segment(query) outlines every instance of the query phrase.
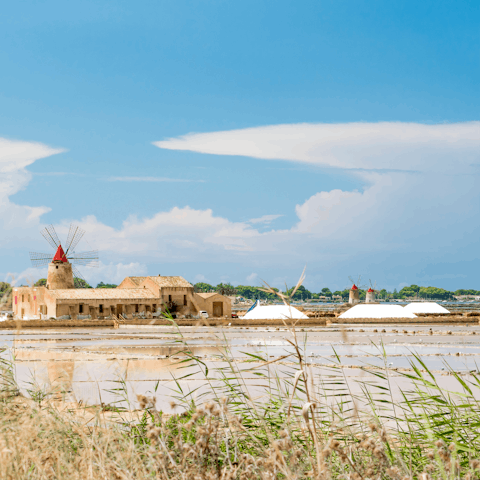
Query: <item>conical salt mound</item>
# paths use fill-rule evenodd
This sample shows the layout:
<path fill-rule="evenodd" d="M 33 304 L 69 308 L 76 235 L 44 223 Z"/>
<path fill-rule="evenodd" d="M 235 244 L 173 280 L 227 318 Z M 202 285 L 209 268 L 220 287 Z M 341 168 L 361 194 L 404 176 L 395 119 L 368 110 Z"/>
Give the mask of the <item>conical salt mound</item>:
<path fill-rule="evenodd" d="M 308 317 L 303 313 L 294 307 L 285 305 L 274 305 L 270 306 L 257 306 L 242 317 L 244 319 L 289 319 L 307 319 Z"/>
<path fill-rule="evenodd" d="M 414 302 L 405 306 L 403 310 L 416 314 L 422 314 L 420 313 L 429 314 L 449 314 L 450 312 L 445 308 L 434 302 Z"/>
<path fill-rule="evenodd" d="M 387 305 L 365 304 L 359 304 L 361 305 L 356 305 L 339 316 L 339 318 L 345 319 L 352 318 L 417 318 L 416 315 L 411 312 L 407 311 L 402 307 L 398 305 Z"/>

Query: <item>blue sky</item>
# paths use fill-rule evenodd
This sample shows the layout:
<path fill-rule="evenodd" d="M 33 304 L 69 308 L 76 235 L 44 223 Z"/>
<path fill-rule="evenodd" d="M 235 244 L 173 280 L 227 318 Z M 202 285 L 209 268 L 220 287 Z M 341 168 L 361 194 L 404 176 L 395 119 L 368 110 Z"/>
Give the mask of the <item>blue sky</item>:
<path fill-rule="evenodd" d="M 0 176 L 0 276 L 35 277 L 44 273 L 29 268 L 28 250 L 49 252 L 38 230 L 51 222 L 62 232 L 72 220 L 87 228 L 85 247 L 101 250 L 101 268 L 83 271 L 89 281 L 117 281 L 127 274 L 180 274 L 192 281 L 259 283 L 260 277 L 279 286 L 284 281 L 293 284 L 307 263 L 307 288 L 345 288 L 349 275 L 361 274 L 390 289 L 413 283 L 451 288 L 479 288 L 478 267 L 480 142 L 479 111 L 480 49 L 479 2 L 281 1 L 180 1 L 172 2 L 13 2 L 3 7 L 0 23 Z"/>

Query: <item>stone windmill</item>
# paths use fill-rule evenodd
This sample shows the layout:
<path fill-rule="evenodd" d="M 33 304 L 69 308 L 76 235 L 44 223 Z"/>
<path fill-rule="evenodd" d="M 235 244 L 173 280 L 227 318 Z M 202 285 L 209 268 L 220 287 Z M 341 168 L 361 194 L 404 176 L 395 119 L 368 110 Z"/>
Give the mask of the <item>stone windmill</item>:
<path fill-rule="evenodd" d="M 371 280 L 369 280 L 370 286 L 366 293 L 366 298 L 365 303 L 375 303 L 376 301 L 376 295 L 378 291 L 376 285 L 376 281 L 373 285 Z"/>
<path fill-rule="evenodd" d="M 83 277 L 76 267 L 76 265 L 91 266 L 98 266 L 98 250 L 76 253 L 75 249 L 86 232 L 75 225 L 71 224 L 64 249 L 52 224 L 41 231 L 42 235 L 55 251 L 54 257 L 50 254 L 30 252 L 31 263 L 35 267 L 42 267 L 48 265 L 47 288 L 52 289 L 68 289 L 75 288 L 74 278 L 85 281 Z"/>
<path fill-rule="evenodd" d="M 348 277 L 350 281 L 352 284 L 352 286 L 349 293 L 349 301 L 348 303 L 353 305 L 358 303 L 360 302 L 359 295 L 359 288 L 364 288 L 364 286 L 360 285 L 361 279 L 361 275 L 359 275 L 356 281 L 350 276 Z"/>

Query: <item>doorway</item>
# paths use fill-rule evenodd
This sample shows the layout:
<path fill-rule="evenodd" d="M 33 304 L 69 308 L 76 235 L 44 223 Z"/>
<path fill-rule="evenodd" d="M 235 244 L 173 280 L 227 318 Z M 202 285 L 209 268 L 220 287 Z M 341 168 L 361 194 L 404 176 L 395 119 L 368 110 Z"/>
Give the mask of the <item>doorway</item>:
<path fill-rule="evenodd" d="M 223 302 L 213 302 L 213 317 L 222 317 L 223 315 Z"/>

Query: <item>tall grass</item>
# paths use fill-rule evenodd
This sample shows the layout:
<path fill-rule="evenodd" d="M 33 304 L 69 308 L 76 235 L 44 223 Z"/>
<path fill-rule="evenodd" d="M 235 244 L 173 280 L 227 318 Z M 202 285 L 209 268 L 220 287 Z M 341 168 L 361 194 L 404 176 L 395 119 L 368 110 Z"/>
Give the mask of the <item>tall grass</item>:
<path fill-rule="evenodd" d="M 154 397 L 138 396 L 140 411 L 135 414 L 113 404 L 74 410 L 61 409 L 54 400 L 59 394 L 30 391 L 30 398 L 21 397 L 15 383 L 12 362 L 1 362 L 0 439 L 0 478 L 5 479 L 259 479 L 431 479 L 480 479 L 480 380 L 475 372 L 465 377 L 450 371 L 455 386 L 451 392 L 441 388 L 435 376 L 418 356 L 414 356 L 410 371 L 402 374 L 412 387 L 399 397 L 393 394 L 389 367 L 365 369 L 355 393 L 338 356 L 325 373 L 308 361 L 302 340 L 293 322 L 285 322 L 290 350 L 276 360 L 260 354 L 245 353 L 247 360 L 235 360 L 227 341 L 219 357 L 219 367 L 212 369 L 195 354 L 172 319 L 176 332 L 178 345 L 183 354 L 177 365 L 187 373 L 176 378 L 171 400 L 175 414 L 166 415 L 157 409 Z M 204 388 L 186 392 L 182 386 L 184 378 L 202 375 Z M 125 381 L 119 380 L 116 391 L 123 400 L 128 400 Z M 247 374 L 259 379 L 253 386 L 244 379 Z M 379 356 L 387 357 L 379 345 Z"/>

